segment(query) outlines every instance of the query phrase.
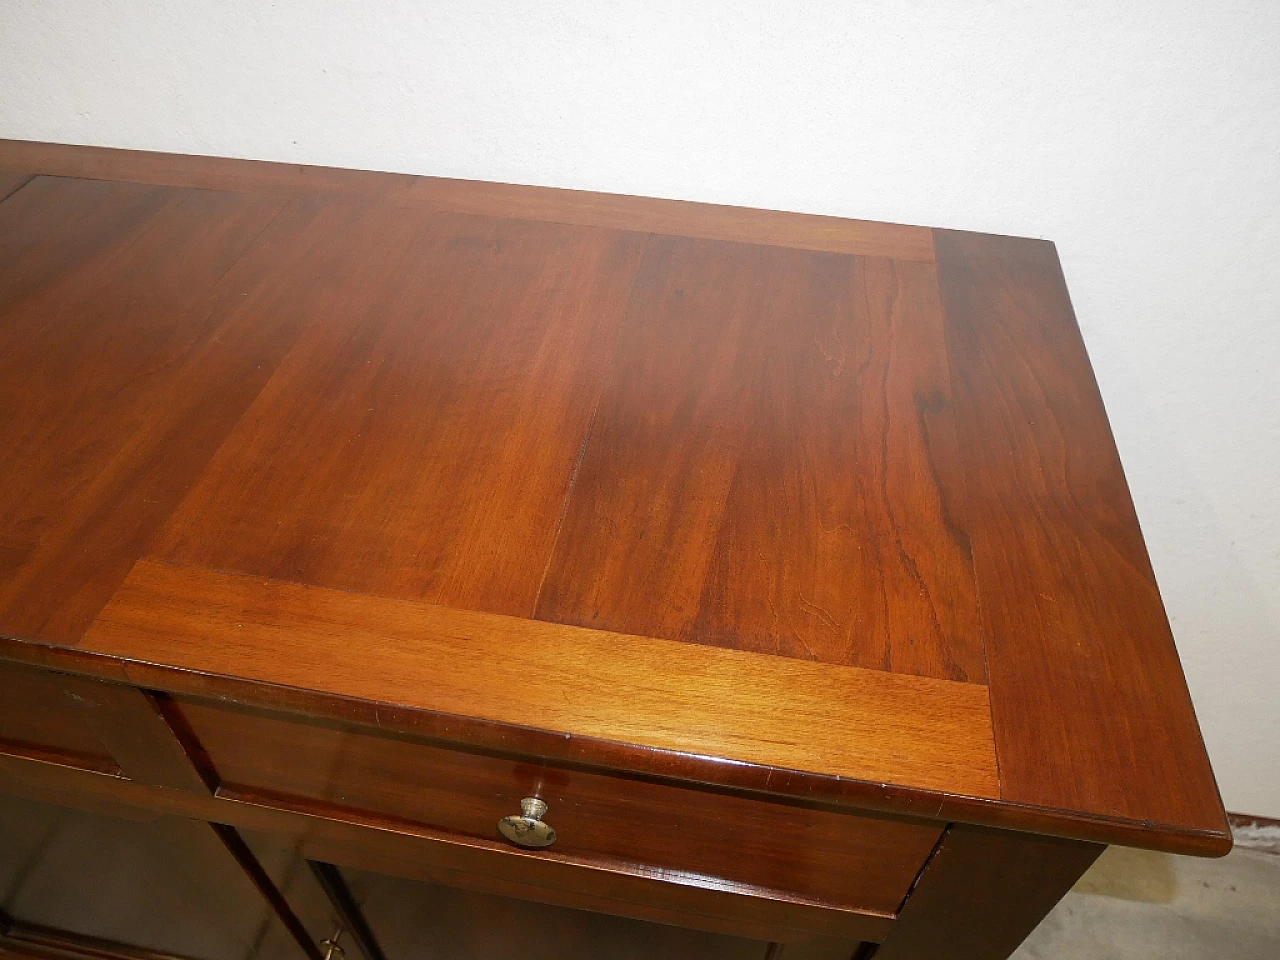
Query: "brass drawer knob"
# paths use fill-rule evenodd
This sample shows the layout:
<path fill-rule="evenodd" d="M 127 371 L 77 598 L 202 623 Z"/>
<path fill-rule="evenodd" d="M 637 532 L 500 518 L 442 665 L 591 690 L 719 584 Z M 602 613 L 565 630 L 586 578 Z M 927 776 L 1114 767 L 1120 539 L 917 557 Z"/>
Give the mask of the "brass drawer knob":
<path fill-rule="evenodd" d="M 556 831 L 542 820 L 548 809 L 547 804 L 540 799 L 528 797 L 521 800 L 521 815 L 506 816 L 498 822 L 498 829 L 504 837 L 519 846 L 529 848 L 540 848 L 549 846 L 556 841 Z"/>

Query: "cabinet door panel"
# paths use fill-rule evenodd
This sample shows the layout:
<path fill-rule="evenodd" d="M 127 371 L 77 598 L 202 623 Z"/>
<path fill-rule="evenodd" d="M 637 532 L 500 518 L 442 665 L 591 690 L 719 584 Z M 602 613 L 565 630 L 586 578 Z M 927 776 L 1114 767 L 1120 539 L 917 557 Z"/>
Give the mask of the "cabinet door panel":
<path fill-rule="evenodd" d="M 304 954 L 209 824 L 173 817 L 134 821 L 0 795 L 0 908 L 18 928 L 39 928 L 112 941 L 135 948 L 204 960 L 305 960 Z"/>
<path fill-rule="evenodd" d="M 761 942 L 479 893 L 342 867 L 341 873 L 388 960 L 546 960 L 651 960 L 657 956 L 669 960 L 763 960 L 768 946 Z"/>

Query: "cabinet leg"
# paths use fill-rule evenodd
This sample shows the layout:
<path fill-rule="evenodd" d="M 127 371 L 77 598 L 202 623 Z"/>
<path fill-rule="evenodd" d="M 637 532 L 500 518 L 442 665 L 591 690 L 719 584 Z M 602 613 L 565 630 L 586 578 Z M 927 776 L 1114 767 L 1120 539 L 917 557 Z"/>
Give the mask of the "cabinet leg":
<path fill-rule="evenodd" d="M 907 898 L 888 937 L 873 954 L 874 960 L 1005 960 L 1032 931 L 1106 847 L 1099 844 L 955 824 L 947 832 Z"/>

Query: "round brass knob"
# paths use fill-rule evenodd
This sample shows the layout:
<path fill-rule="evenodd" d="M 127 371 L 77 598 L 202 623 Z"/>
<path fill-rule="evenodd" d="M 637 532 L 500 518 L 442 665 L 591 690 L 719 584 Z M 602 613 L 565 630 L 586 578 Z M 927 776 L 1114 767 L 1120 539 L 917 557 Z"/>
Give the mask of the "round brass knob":
<path fill-rule="evenodd" d="M 540 848 L 549 846 L 556 841 L 556 831 L 542 820 L 548 809 L 547 804 L 540 799 L 528 797 L 521 800 L 521 815 L 506 816 L 498 822 L 498 829 L 504 837 L 519 846 L 529 848 Z"/>

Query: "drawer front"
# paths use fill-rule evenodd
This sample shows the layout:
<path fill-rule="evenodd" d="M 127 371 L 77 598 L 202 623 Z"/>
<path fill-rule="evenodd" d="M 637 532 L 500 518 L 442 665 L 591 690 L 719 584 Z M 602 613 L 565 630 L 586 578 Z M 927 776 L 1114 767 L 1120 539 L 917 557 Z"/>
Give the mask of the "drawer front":
<path fill-rule="evenodd" d="M 112 758 L 78 714 L 75 706 L 63 691 L 57 676 L 37 667 L 0 661 L 0 753 L 23 756 L 37 756 L 74 766 L 115 773 L 118 769 Z"/>
<path fill-rule="evenodd" d="M 178 705 L 224 786 L 242 791 L 283 795 L 482 838 L 502 841 L 496 825 L 502 817 L 519 813 L 521 797 L 537 795 L 550 806 L 545 818 L 558 834 L 550 852 L 599 862 L 622 862 L 649 868 L 655 876 L 747 885 L 855 910 L 894 915 L 940 834 L 941 826 L 843 813 L 476 754 L 382 734 L 363 728 L 332 726 L 179 697 Z"/>

